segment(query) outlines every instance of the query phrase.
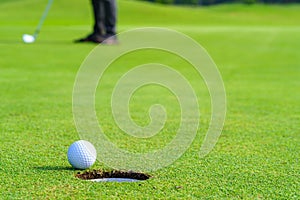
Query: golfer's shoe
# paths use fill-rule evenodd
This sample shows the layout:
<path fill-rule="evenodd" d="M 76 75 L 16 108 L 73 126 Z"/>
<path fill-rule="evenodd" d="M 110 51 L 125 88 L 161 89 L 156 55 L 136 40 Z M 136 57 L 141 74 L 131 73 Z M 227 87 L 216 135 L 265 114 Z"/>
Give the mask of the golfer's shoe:
<path fill-rule="evenodd" d="M 91 34 L 92 35 L 88 35 L 87 37 L 75 40 L 74 42 L 77 43 L 84 43 L 88 42 L 97 43 L 102 43 L 105 39 L 105 37 L 97 35 Z"/>

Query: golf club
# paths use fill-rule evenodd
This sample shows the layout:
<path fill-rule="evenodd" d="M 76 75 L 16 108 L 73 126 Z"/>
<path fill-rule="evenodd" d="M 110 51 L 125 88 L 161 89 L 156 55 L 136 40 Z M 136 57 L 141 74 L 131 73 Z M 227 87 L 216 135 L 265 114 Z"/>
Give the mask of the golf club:
<path fill-rule="evenodd" d="M 25 34 L 24 34 L 22 38 L 24 43 L 33 43 L 36 39 L 46 18 L 49 11 L 52 5 L 54 0 L 48 0 L 48 3 L 44 12 L 34 33 L 33 35 Z"/>

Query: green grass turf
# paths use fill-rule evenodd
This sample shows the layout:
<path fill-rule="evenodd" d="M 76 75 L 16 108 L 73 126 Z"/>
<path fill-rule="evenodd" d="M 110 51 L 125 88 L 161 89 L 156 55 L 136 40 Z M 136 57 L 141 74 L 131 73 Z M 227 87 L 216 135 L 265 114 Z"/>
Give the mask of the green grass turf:
<path fill-rule="evenodd" d="M 21 42 L 21 34 L 33 32 L 47 2 L 35 0 L 11 1 L 0 1 L 0 95 L 0 197 L 6 199 L 38 198 L 42 199 L 65 198 L 69 199 L 122 198 L 132 199 L 165 198 L 194 198 L 217 199 L 222 198 L 271 199 L 299 199 L 300 195 L 299 171 L 300 115 L 299 109 L 300 95 L 300 23 L 300 5 L 278 6 L 254 5 L 228 5 L 200 8 L 166 6 L 123 0 L 119 0 L 119 31 L 142 26 L 157 26 L 173 28 L 187 34 L 205 47 L 217 64 L 223 77 L 227 95 L 228 107 L 225 127 L 216 147 L 206 158 L 198 159 L 198 152 L 204 133 L 208 126 L 210 110 L 209 97 L 203 84 L 194 88 L 201 100 L 200 104 L 202 115 L 199 134 L 189 150 L 171 166 L 151 173 L 154 177 L 149 181 L 137 183 L 92 183 L 78 180 L 73 176 L 77 171 L 70 169 L 66 156 L 68 146 L 74 141 L 79 139 L 72 117 L 72 91 L 76 73 L 81 63 L 95 45 L 89 44 L 73 44 L 72 40 L 88 33 L 90 29 L 91 18 L 90 7 L 87 1 L 73 1 L 61 0 L 54 3 L 37 42 L 28 46 Z M 103 89 L 105 95 L 98 94 L 98 110 L 101 114 L 101 121 L 110 139 L 123 148 L 131 148 L 143 152 L 153 148 L 160 148 L 171 139 L 178 124 L 178 108 L 166 105 L 170 114 L 166 130 L 161 134 L 149 141 L 138 142 L 120 133 L 111 120 L 106 95 L 116 79 L 126 68 L 110 68 L 107 80 L 112 80 Z M 160 102 L 167 103 L 169 94 L 161 88 L 150 87 L 137 93 L 131 103 L 132 115 L 140 125 L 147 124 L 148 120 L 146 111 L 152 103 L 156 102 L 152 94 L 156 92 L 164 97 Z M 144 61 L 158 60 L 179 68 L 182 63 L 169 55 L 141 51 L 137 59 L 127 59 L 119 61 L 131 66 Z M 188 75 L 193 85 L 198 77 L 186 68 L 181 68 L 181 72 Z M 98 162 L 93 168 L 108 168 Z M 133 146 L 126 145 L 130 141 Z"/>

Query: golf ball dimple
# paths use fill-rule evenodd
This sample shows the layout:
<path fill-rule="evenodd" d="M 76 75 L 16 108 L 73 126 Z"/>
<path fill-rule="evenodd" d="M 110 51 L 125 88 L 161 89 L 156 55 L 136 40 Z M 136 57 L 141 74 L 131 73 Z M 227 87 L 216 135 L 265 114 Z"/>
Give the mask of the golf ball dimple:
<path fill-rule="evenodd" d="M 69 163 L 75 168 L 78 169 L 86 169 L 90 167 L 95 163 L 97 155 L 95 147 L 89 142 L 84 140 L 79 140 L 70 145 L 67 155 Z"/>
<path fill-rule="evenodd" d="M 24 34 L 22 40 L 23 38 L 23 42 L 28 43 L 33 43 L 35 40 L 34 36 L 26 34 Z"/>

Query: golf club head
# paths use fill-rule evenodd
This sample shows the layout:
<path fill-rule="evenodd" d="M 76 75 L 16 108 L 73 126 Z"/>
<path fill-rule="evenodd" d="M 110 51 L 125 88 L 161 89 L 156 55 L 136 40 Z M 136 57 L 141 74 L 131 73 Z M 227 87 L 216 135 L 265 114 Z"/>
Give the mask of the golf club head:
<path fill-rule="evenodd" d="M 23 37 L 22 38 L 24 43 L 33 43 L 35 41 L 35 37 L 31 35 L 27 34 L 23 34 Z"/>

